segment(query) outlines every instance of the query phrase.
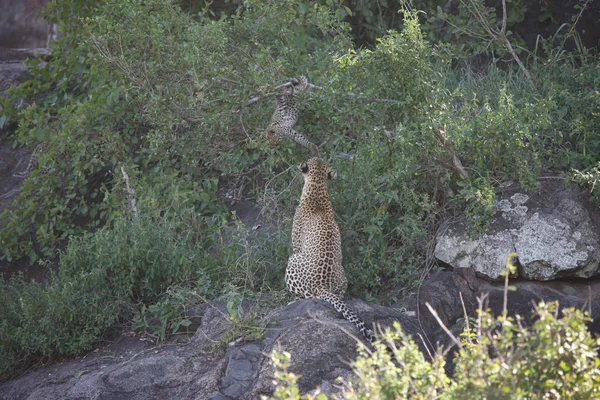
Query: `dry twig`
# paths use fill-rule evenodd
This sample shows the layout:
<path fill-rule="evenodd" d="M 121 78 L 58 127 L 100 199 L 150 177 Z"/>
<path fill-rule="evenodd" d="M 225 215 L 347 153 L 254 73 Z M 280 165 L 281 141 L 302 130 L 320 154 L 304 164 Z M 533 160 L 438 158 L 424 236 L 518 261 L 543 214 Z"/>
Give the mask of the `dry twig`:
<path fill-rule="evenodd" d="M 433 307 L 427 302 L 425 304 L 426 306 L 429 310 L 442 329 L 452 340 L 458 347 L 462 348 L 462 344 L 460 342 L 445 325 Z"/>
<path fill-rule="evenodd" d="M 514 50 L 506 34 L 507 20 L 507 13 L 506 0 L 502 0 L 502 17 L 500 29 L 491 27 L 479 7 L 477 0 L 463 0 L 463 1 L 471 15 L 476 19 L 486 32 L 492 42 L 493 41 L 498 42 L 502 44 L 518 65 L 521 70 L 530 84 L 534 87 L 534 83 L 531 75 Z M 460 28 L 464 33 L 478 37 L 481 35 L 472 35 L 464 29 Z"/>
<path fill-rule="evenodd" d="M 294 80 L 292 79 L 285 83 L 280 85 L 273 88 L 273 91 L 260 95 L 256 96 L 252 98 L 244 105 L 239 107 L 232 112 L 239 113 L 243 107 L 247 107 L 259 101 L 268 97 L 272 97 L 277 95 L 281 89 L 291 86 L 295 85 Z M 308 83 L 308 89 L 323 89 L 323 87 L 315 85 Z"/>
<path fill-rule="evenodd" d="M 126 188 L 126 192 L 130 210 L 137 218 L 138 212 L 136 204 L 136 196 L 135 189 L 132 187 L 130 185 L 129 177 L 125 170 L 123 166 L 121 166 L 121 171 L 125 182 Z"/>
<path fill-rule="evenodd" d="M 451 140 L 446 136 L 446 131 L 439 128 L 435 128 L 434 133 L 436 137 L 440 143 L 447 151 L 451 158 L 451 164 L 449 164 L 440 160 L 439 161 L 445 168 L 457 174 L 463 179 L 470 177 L 456 153 L 454 146 Z"/>

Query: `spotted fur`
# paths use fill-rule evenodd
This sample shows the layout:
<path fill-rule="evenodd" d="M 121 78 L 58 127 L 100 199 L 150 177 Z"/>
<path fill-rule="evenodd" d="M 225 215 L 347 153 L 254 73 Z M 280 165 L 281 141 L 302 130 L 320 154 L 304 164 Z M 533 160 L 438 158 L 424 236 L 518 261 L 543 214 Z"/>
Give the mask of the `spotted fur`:
<path fill-rule="evenodd" d="M 275 97 L 276 103 L 276 107 L 274 112 L 271 117 L 269 124 L 265 130 L 265 135 L 271 146 L 277 146 L 282 138 L 288 138 L 305 147 L 309 148 L 312 156 L 318 156 L 318 150 L 316 146 L 304 136 L 298 132 L 293 128 L 297 122 L 299 117 L 299 107 L 294 98 L 294 94 L 306 91 L 309 87 L 307 77 L 301 76 L 291 80 L 291 85 L 282 88 Z"/>
<path fill-rule="evenodd" d="M 293 254 L 288 261 L 285 279 L 288 290 L 294 295 L 301 298 L 316 298 L 327 301 L 348 320 L 354 323 L 362 334 L 372 343 L 374 334 L 357 315 L 342 300 L 347 288 L 348 283 L 342 263 L 341 239 L 339 229 L 334 217 L 334 213 L 327 189 L 328 182 L 333 176 L 333 172 L 324 160 L 314 157 L 301 165 L 305 181 L 302 195 L 293 220 L 292 239 Z"/>
<path fill-rule="evenodd" d="M 38 161 L 40 154 L 47 152 L 49 147 L 49 143 L 45 141 L 46 142 L 40 142 L 34 149 L 30 156 L 26 169 L 22 172 L 14 173 L 13 176 L 19 178 L 28 178 L 32 170 L 37 167 Z M 41 168 L 39 173 L 44 174 L 48 172 L 48 168 Z"/>

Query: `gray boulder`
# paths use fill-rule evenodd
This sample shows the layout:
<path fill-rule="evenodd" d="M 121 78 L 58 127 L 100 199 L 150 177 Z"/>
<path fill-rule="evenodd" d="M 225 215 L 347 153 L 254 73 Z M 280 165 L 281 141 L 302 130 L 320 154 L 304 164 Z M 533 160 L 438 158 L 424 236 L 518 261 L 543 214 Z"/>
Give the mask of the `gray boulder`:
<path fill-rule="evenodd" d="M 506 267 L 507 256 L 512 253 L 517 253 L 518 269 L 517 276 L 528 279 L 545 281 L 563 277 L 587 278 L 598 274 L 600 269 L 600 224 L 597 211 L 590 205 L 583 192 L 573 187 L 565 188 L 559 180 L 545 180 L 540 182 L 538 191 L 530 196 L 522 192 L 518 185 L 512 184 L 505 187 L 496 204 L 496 211 L 488 232 L 475 239 L 469 237 L 464 219 L 450 225 L 438 236 L 435 251 L 437 259 L 455 268 L 473 268 L 478 274 L 498 281 Z"/>
<path fill-rule="evenodd" d="M 274 391 L 273 368 L 269 357 L 274 349 L 291 353 L 290 371 L 299 376 L 298 382 L 301 394 L 319 390 L 331 398 L 342 391 L 335 378 L 351 379 L 353 375 L 350 363 L 356 356 L 356 338 L 361 338 L 353 324 L 346 321 L 326 303 L 318 300 L 300 300 L 289 305 L 270 310 L 262 310 L 249 302 L 242 303 L 242 320 L 258 314 L 255 323 L 245 325 L 263 333 L 252 341 L 240 326 L 229 320 L 226 307 L 221 303 L 195 307 L 191 312 L 193 329 L 188 336 L 177 335 L 178 340 L 156 345 L 135 334 L 108 338 L 109 345 L 102 346 L 79 358 L 65 361 L 34 371 L 0 385 L 0 400 L 109 399 L 123 400 L 184 399 L 257 399 Z M 425 355 L 424 346 L 433 352 L 440 343 L 447 348 L 452 345 L 451 340 L 425 306 L 428 302 L 437 312 L 442 323 L 457 335 L 464 325 L 464 312 L 474 317 L 479 298 L 485 295 L 489 306 L 496 315 L 501 312 L 504 298 L 503 285 L 478 278 L 472 269 L 464 268 L 451 272 L 443 271 L 432 274 L 412 299 L 405 299 L 409 312 L 368 304 L 356 299 L 348 302 L 368 322 L 388 326 L 397 320 L 421 347 Z M 514 283 L 516 290 L 508 293 L 508 310 L 511 315 L 518 314 L 531 321 L 535 303 L 541 301 L 559 301 L 561 307 L 590 308 L 595 322 L 600 320 L 600 281 L 547 282 L 523 281 Z M 589 323 L 592 333 L 600 332 L 600 322 Z M 452 352 L 447 352 L 448 370 L 452 369 Z"/>
<path fill-rule="evenodd" d="M 228 320 L 226 308 L 221 304 L 197 307 L 192 318 L 197 329 L 185 343 L 168 343 L 156 346 L 135 337 L 119 338 L 117 342 L 90 353 L 81 358 L 32 372 L 0 386 L 0 400 L 109 399 L 139 400 L 172 398 L 185 399 L 255 399 L 273 392 L 273 368 L 269 357 L 273 350 L 290 352 L 292 357 L 291 371 L 301 376 L 298 383 L 302 393 L 313 391 L 319 386 L 322 392 L 333 394 L 340 390 L 335 383 L 337 377 L 349 377 L 352 373 L 350 363 L 356 356 L 357 339 L 360 335 L 352 324 L 346 321 L 328 304 L 318 300 L 301 300 L 273 310 L 258 310 L 250 303 L 243 304 L 246 319 L 250 310 L 264 314 L 253 329 L 264 329 L 264 338 L 251 342 L 245 342 L 244 333 Z M 417 323 L 399 310 L 367 304 L 361 301 L 348 301 L 349 305 L 358 311 L 367 323 L 376 322 L 384 326 L 390 325 L 396 320 L 400 321 L 407 332 L 416 332 Z"/>
<path fill-rule="evenodd" d="M 46 45 L 48 33 L 48 24 L 42 19 L 41 12 L 48 0 L 0 0 L 0 32 L 0 47 L 40 47 Z"/>

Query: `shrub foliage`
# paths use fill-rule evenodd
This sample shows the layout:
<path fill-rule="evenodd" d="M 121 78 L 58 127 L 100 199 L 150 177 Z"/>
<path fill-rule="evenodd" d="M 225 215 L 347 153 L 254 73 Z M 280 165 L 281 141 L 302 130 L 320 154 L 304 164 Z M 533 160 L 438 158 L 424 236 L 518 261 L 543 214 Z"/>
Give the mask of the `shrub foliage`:
<path fill-rule="evenodd" d="M 269 148 L 261 134 L 274 108 L 268 93 L 291 77 L 303 75 L 321 88 L 296 96 L 302 107 L 298 130 L 318 144 L 323 157 L 330 159 L 340 178 L 331 184 L 331 196 L 342 231 L 344 260 L 353 295 L 373 295 L 410 289 L 430 266 L 431 238 L 440 215 L 449 210 L 466 214 L 473 236 L 485 232 L 492 214 L 496 185 L 504 180 L 517 180 L 528 190 L 535 190 L 538 174 L 573 174 L 576 181 L 588 184 L 593 194 L 598 177 L 600 64 L 596 55 L 580 46 L 569 52 L 555 40 L 540 39 L 540 47 L 526 59 L 533 80 L 531 84 L 514 64 L 491 61 L 474 73 L 466 57 L 482 51 L 498 56 L 499 46 L 489 48 L 475 34 L 463 48 L 456 47 L 456 30 L 435 33 L 439 19 L 449 19 L 454 28 L 472 29 L 476 21 L 462 10 L 455 20 L 439 10 L 425 21 L 422 14 L 400 1 L 400 12 L 373 14 L 374 2 L 310 1 L 301 0 L 216 2 L 200 7 L 184 0 L 55 0 L 46 9 L 49 18 L 60 23 L 64 38 L 53 45 L 51 61 L 29 60 L 33 78 L 0 98 L 0 129 L 9 129 L 13 146 L 47 144 L 36 168 L 25 181 L 14 207 L 0 214 L 0 258 L 56 261 L 53 278 L 44 284 L 19 281 L 2 283 L 0 321 L 1 371 L 10 371 L 18 359 L 53 354 L 73 354 L 88 347 L 107 327 L 151 309 L 174 328 L 181 302 L 166 298 L 165 291 L 196 290 L 209 297 L 232 291 L 281 290 L 292 217 L 302 186 L 295 166 L 307 158 L 306 150 L 285 141 L 277 148 Z M 227 191 L 255 199 L 266 217 L 278 223 L 258 235 L 239 224 L 228 227 L 229 215 L 222 194 Z M 514 3 L 509 26 L 520 20 L 522 6 Z M 413 4 L 432 12 L 439 2 L 426 0 Z M 131 187 L 136 191 L 137 215 L 130 210 Z M 486 8 L 486 19 L 495 20 L 493 10 Z M 561 38 L 577 37 L 572 28 Z M 359 47 L 352 38 L 373 44 Z M 250 97 L 268 97 L 249 105 Z M 451 162 L 461 160 L 462 171 Z"/>
<path fill-rule="evenodd" d="M 405 398 L 429 400 L 467 398 L 490 399 L 539 399 L 554 398 L 587 399 L 597 398 L 600 394 L 600 360 L 597 356 L 598 339 L 593 339 L 587 329 L 588 315 L 576 309 L 565 309 L 559 319 L 557 303 L 539 303 L 536 309 L 537 318 L 531 327 L 525 326 L 519 318 L 503 317 L 493 318 L 489 311 L 479 311 L 475 324 L 465 331 L 454 360 L 455 370 L 451 375 L 446 372 L 443 352 L 438 352 L 432 361 L 426 360 L 416 343 L 404 334 L 397 323 L 394 330 L 387 330 L 373 352 L 368 351 L 360 344 L 358 358 L 352 364 L 355 374 L 354 380 L 344 382 L 343 399 L 392 399 Z M 275 374 L 278 384 L 273 399 L 300 399 L 295 376 L 286 370 L 289 364 L 289 354 L 273 354 L 273 362 L 278 369 Z M 326 399 L 321 395 L 306 395 L 301 398 Z"/>

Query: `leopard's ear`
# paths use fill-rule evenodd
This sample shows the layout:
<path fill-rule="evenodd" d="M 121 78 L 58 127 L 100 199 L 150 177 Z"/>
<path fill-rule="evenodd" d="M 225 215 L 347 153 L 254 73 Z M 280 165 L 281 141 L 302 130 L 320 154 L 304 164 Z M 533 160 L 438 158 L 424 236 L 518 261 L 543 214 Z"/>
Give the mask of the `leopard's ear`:
<path fill-rule="evenodd" d="M 337 176 L 337 172 L 333 169 L 329 169 L 328 174 L 328 179 L 331 180 L 336 178 Z"/>
<path fill-rule="evenodd" d="M 306 174 L 308 172 L 309 168 L 307 163 L 306 162 L 302 162 L 300 166 L 300 168 L 302 172 L 302 173 Z"/>

